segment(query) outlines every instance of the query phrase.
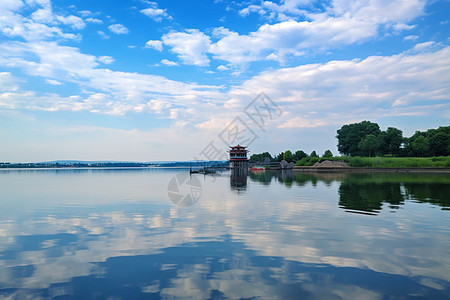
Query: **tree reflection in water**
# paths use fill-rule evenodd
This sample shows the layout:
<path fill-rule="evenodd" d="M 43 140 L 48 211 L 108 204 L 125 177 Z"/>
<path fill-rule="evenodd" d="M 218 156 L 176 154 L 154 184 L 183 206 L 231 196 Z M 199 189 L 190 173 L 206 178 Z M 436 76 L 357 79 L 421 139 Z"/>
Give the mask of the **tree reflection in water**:
<path fill-rule="evenodd" d="M 287 170 L 289 171 L 268 171 L 257 174 L 250 172 L 250 180 L 267 185 L 274 183 L 280 183 L 288 187 L 295 185 L 300 186 L 304 186 L 310 184 L 315 187 L 320 181 L 328 186 L 335 182 L 339 182 L 339 207 L 349 212 L 372 214 L 378 214 L 382 209 L 384 204 L 387 204 L 390 209 L 399 209 L 407 201 L 411 201 L 421 203 L 429 203 L 440 206 L 443 210 L 450 210 L 450 174 L 438 173 L 359 173 L 333 172 L 301 173 Z"/>

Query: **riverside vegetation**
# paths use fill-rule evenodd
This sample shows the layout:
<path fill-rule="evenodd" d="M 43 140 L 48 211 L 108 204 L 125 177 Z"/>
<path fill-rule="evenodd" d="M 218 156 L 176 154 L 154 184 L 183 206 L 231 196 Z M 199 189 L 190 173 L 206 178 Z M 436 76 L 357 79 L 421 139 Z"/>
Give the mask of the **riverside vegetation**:
<path fill-rule="evenodd" d="M 294 151 L 286 150 L 273 157 L 270 153 L 266 152 L 258 154 L 253 154 L 250 158 L 250 162 L 258 162 L 262 163 L 271 161 L 274 162 L 285 160 L 289 162 L 294 162 L 296 166 L 311 166 L 318 162 L 326 160 L 346 162 L 351 167 L 406 168 L 423 167 L 450 167 L 450 126 L 443 126 L 436 129 L 429 129 L 423 132 L 417 131 L 410 137 L 403 137 L 402 131 L 394 127 L 390 127 L 385 131 L 381 131 L 378 124 L 368 121 L 358 123 L 343 125 L 337 132 L 338 143 L 337 148 L 342 156 L 334 156 L 332 152 L 328 150 L 321 156 L 317 155 L 316 151 L 312 151 L 309 155 L 301 150 Z"/>

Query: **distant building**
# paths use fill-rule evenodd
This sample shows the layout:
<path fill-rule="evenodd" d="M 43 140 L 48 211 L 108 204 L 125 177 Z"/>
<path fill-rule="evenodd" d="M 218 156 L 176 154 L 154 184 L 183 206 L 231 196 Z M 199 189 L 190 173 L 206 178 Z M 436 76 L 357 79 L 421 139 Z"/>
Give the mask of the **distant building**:
<path fill-rule="evenodd" d="M 230 159 L 230 168 L 248 168 L 248 163 L 249 159 L 248 159 L 247 155 L 249 151 L 247 150 L 245 146 L 238 145 L 236 146 L 232 146 L 228 151 Z"/>
<path fill-rule="evenodd" d="M 249 151 L 244 146 L 239 145 L 231 147 L 228 151 L 230 159 L 230 166 L 231 170 L 230 181 L 231 188 L 237 190 L 245 190 L 247 184 L 248 166 L 249 159 L 248 159 L 247 155 Z"/>

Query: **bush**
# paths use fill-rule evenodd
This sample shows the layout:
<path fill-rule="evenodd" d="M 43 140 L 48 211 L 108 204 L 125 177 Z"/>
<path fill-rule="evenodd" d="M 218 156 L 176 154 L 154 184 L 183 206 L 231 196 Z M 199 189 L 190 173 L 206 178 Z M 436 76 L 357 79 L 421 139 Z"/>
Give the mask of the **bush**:
<path fill-rule="evenodd" d="M 366 165 L 362 157 L 356 156 L 354 157 L 352 157 L 349 162 L 348 162 L 350 166 L 355 167 L 365 167 Z"/>
<path fill-rule="evenodd" d="M 312 166 L 313 165 L 320 160 L 319 159 L 318 157 L 311 157 L 308 163 L 308 166 Z"/>
<path fill-rule="evenodd" d="M 335 161 L 341 161 L 346 162 L 349 166 L 354 167 L 383 168 L 403 168 L 426 167 L 450 167 L 450 156 L 428 157 L 361 157 L 357 156 L 353 157 L 347 156 L 342 156 L 338 157 L 326 158 L 309 157 L 299 160 L 296 164 L 296 166 L 311 166 L 318 161 L 330 160 Z"/>
<path fill-rule="evenodd" d="M 306 166 L 308 162 L 308 159 L 307 158 L 303 158 L 299 160 L 298 160 L 296 164 L 294 165 L 299 166 Z"/>

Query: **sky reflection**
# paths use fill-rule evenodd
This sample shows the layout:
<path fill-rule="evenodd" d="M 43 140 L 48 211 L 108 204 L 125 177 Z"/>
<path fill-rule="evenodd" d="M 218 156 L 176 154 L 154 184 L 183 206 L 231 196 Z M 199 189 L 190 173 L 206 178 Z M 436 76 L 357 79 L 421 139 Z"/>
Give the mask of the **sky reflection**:
<path fill-rule="evenodd" d="M 190 297 L 195 298 L 285 298 L 382 298 L 386 296 L 420 296 L 443 298 L 450 294 L 450 258 L 448 254 L 450 230 L 446 208 L 447 198 L 439 198 L 448 188 L 448 176 L 415 178 L 407 176 L 368 177 L 341 176 L 321 178 L 312 174 L 292 177 L 288 188 L 285 182 L 290 180 L 278 174 L 250 175 L 244 191 L 234 189 L 227 173 L 212 177 L 199 176 L 202 186 L 202 197 L 196 205 L 186 208 L 174 207 L 167 197 L 167 184 L 176 171 L 140 171 L 100 172 L 46 173 L 34 172 L 0 173 L 1 202 L 0 237 L 0 296 L 24 296 L 38 297 L 67 296 L 82 299 L 95 295 L 99 297 L 152 298 Z M 371 195 L 368 207 L 348 195 Z M 342 186 L 351 185 L 347 198 L 352 201 L 344 204 Z M 351 214 L 346 211 L 350 209 L 372 212 L 376 215 Z M 391 196 L 404 195 L 395 208 Z"/>

